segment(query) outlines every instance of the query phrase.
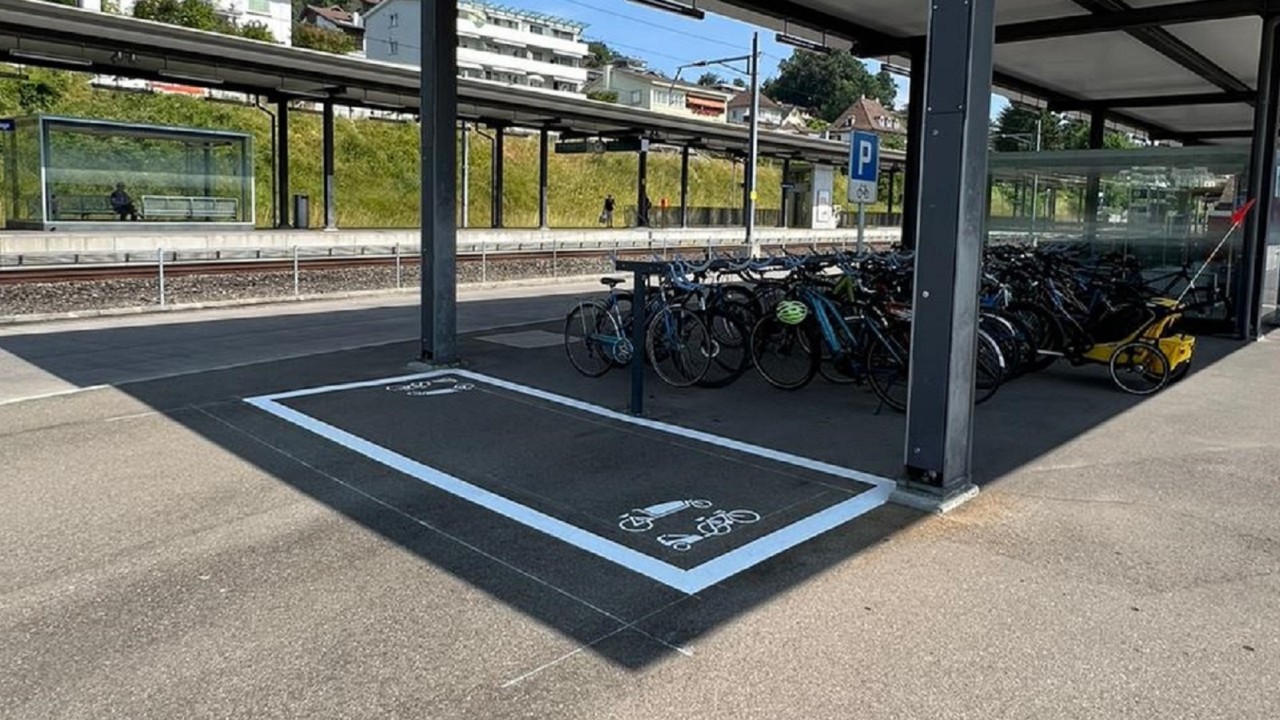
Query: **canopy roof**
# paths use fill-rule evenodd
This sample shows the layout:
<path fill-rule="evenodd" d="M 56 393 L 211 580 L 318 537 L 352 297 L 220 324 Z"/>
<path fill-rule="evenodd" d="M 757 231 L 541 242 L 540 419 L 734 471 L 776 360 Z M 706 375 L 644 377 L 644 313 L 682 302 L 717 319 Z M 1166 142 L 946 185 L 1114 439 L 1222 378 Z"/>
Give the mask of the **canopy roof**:
<path fill-rule="evenodd" d="M 1265 1 L 1255 0 L 996 0 L 995 83 L 1018 99 L 1045 101 L 1054 110 L 1107 110 L 1112 119 L 1149 132 L 1155 138 L 1225 141 L 1248 138 L 1253 124 L 1252 100 L 1256 89 Z M 928 21 L 928 2 L 895 0 L 698 0 L 697 7 L 853 52 L 862 57 L 887 57 L 897 64 L 909 64 L 910 51 L 921 46 Z"/>

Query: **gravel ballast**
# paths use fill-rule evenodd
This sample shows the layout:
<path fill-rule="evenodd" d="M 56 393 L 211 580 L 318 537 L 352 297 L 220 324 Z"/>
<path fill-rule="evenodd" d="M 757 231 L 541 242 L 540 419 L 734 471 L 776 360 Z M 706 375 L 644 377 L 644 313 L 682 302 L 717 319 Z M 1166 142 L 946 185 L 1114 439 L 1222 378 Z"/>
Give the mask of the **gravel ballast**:
<path fill-rule="evenodd" d="M 419 285 L 419 266 L 406 264 L 400 270 L 398 282 L 395 266 L 329 269 L 301 269 L 296 289 L 292 271 L 167 276 L 165 280 L 165 305 L 179 305 L 258 300 L 286 300 L 295 297 L 410 288 Z M 161 305 L 158 278 L 132 278 L 128 279 L 9 284 L 0 285 L 0 318 L 65 313 L 77 313 L 129 308 L 152 308 Z M 613 262 L 607 258 L 578 258 L 559 259 L 497 260 L 484 263 L 474 262 L 458 263 L 459 284 L 494 283 L 544 278 L 585 276 L 612 272 Z"/>

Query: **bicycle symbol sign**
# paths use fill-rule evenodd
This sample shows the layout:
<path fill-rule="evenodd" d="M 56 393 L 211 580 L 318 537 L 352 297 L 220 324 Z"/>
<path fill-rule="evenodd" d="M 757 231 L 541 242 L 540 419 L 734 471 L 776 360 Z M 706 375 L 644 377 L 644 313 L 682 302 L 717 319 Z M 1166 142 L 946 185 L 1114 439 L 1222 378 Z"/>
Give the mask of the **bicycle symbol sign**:
<path fill-rule="evenodd" d="M 475 389 L 474 383 L 464 382 L 454 377 L 442 377 L 386 386 L 387 391 L 398 393 L 413 397 L 436 396 L 468 391 Z"/>
<path fill-rule="evenodd" d="M 668 533 L 657 536 L 657 541 L 663 546 L 678 552 L 686 552 L 694 544 L 709 538 L 729 534 L 735 524 L 752 524 L 760 520 L 761 516 L 752 510 L 742 509 L 728 510 L 719 509 L 694 518 L 695 527 L 693 533 Z M 656 521 L 679 513 L 690 508 L 701 510 L 708 510 L 714 505 L 711 501 L 703 499 L 692 499 L 666 502 L 630 510 L 619 517 L 619 527 L 625 531 L 643 533 L 653 529 Z"/>

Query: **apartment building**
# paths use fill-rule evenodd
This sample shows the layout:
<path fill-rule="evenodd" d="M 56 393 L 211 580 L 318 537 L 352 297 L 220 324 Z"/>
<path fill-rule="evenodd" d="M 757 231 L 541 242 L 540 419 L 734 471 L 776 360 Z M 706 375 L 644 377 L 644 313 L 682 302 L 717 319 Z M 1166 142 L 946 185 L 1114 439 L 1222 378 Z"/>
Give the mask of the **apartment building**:
<path fill-rule="evenodd" d="M 583 23 L 535 12 L 465 0 L 459 6 L 457 62 L 460 76 L 484 79 L 575 94 L 583 94 L 587 79 L 588 46 L 582 39 Z M 420 64 L 420 0 L 382 0 L 364 15 L 365 55 L 371 59 L 413 65 Z"/>
<path fill-rule="evenodd" d="M 886 109 L 876 100 L 864 96 L 850 105 L 831 125 L 828 131 L 828 138 L 847 143 L 854 131 L 868 131 L 883 135 L 896 135 L 905 136 L 906 132 L 905 122 L 898 114 Z"/>
<path fill-rule="evenodd" d="M 256 22 L 266 26 L 278 43 L 290 45 L 292 41 L 293 13 L 291 0 L 211 0 L 214 6 L 222 16 L 238 27 Z M 119 0 L 118 7 L 120 14 L 132 16 L 135 0 Z M 102 0 L 79 0 L 82 8 L 102 11 Z"/>
<path fill-rule="evenodd" d="M 730 93 L 714 88 L 679 82 L 638 66 L 632 61 L 619 61 L 600 69 L 587 86 L 588 92 L 606 92 L 616 94 L 618 104 L 632 106 L 665 113 L 726 122 Z"/>

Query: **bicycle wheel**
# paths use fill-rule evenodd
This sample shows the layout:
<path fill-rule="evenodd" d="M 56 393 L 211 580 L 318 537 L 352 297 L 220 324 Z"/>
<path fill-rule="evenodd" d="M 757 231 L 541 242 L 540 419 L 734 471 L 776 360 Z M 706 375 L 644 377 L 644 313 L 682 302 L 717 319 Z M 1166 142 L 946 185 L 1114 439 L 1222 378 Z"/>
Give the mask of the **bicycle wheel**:
<path fill-rule="evenodd" d="M 737 317 L 714 308 L 703 315 L 703 319 L 711 335 L 711 362 L 705 375 L 697 383 L 700 387 L 715 388 L 726 387 L 740 378 L 750 366 L 749 330 Z"/>
<path fill-rule="evenodd" d="M 688 387 L 702 379 L 710 368 L 713 352 L 711 335 L 704 324 L 695 313 L 683 308 L 670 306 L 657 313 L 649 325 L 646 335 L 646 351 L 650 362 L 661 379 L 673 387 Z"/>
<path fill-rule="evenodd" d="M 1145 342 L 1135 341 L 1122 345 L 1114 351 L 1110 359 L 1109 366 L 1111 376 L 1116 385 L 1126 392 L 1137 395 L 1148 395 L 1158 391 L 1167 384 L 1170 374 L 1169 361 L 1159 347 Z"/>
<path fill-rule="evenodd" d="M 1006 379 L 1015 376 L 1019 371 L 1025 359 L 1024 354 L 1024 338 L 1019 335 L 1011 320 L 994 313 L 982 312 L 979 319 L 979 329 L 995 341 L 1004 360 L 1004 375 Z"/>
<path fill-rule="evenodd" d="M 613 365 L 617 356 L 615 351 L 620 343 L 629 343 L 622 335 L 616 319 L 597 302 L 581 302 L 566 315 L 564 334 L 565 349 L 570 362 L 577 371 L 589 377 L 599 377 L 608 371 Z"/>
<path fill-rule="evenodd" d="M 1046 369 L 1056 361 L 1064 351 L 1066 345 L 1065 334 L 1059 322 L 1052 312 L 1040 305 L 1029 303 L 1013 303 L 1006 308 L 1006 312 L 1020 320 L 1029 329 L 1036 352 L 1036 357 L 1030 364 L 1030 369 L 1038 371 Z"/>
<path fill-rule="evenodd" d="M 814 350 L 820 346 L 821 341 L 816 328 L 811 320 L 796 325 L 784 323 L 771 313 L 761 318 L 752 330 L 750 352 L 752 361 L 760 375 L 770 384 L 778 388 L 788 390 L 798 389 L 808 384 L 817 373 L 820 361 L 820 353 Z"/>
<path fill-rule="evenodd" d="M 1006 365 L 998 343 L 985 331 L 979 329 L 978 333 L 975 375 L 974 402 L 980 404 L 990 399 L 1003 381 Z"/>
<path fill-rule="evenodd" d="M 884 337 L 872 335 L 868 338 L 865 368 L 872 390 L 883 403 L 898 411 L 906 411 L 909 379 L 909 371 L 908 367 L 909 355 L 908 345 L 889 335 Z"/>

